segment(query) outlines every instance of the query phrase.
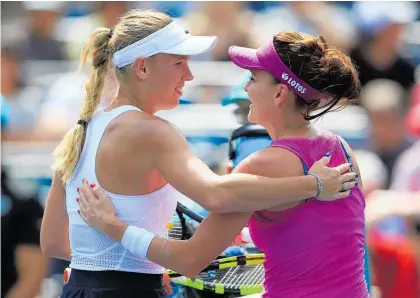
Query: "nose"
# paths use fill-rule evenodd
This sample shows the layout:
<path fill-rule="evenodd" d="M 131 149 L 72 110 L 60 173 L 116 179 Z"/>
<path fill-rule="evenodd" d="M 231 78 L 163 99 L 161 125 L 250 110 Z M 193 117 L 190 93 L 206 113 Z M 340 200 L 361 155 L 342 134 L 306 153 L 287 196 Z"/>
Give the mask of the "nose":
<path fill-rule="evenodd" d="M 191 81 L 195 78 L 194 77 L 192 73 L 188 64 L 187 65 L 185 70 L 184 77 L 185 81 Z"/>
<path fill-rule="evenodd" d="M 251 81 L 248 81 L 246 85 L 244 87 L 244 91 L 248 92 L 248 90 L 247 90 L 249 87 L 251 83 Z"/>

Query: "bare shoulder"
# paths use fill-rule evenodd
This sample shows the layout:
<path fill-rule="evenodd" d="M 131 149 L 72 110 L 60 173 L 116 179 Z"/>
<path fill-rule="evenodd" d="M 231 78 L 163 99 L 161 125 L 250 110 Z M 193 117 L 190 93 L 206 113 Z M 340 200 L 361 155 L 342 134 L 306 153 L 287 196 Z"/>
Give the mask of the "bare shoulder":
<path fill-rule="evenodd" d="M 303 174 L 303 168 L 300 159 L 293 153 L 286 149 L 275 147 L 270 147 L 251 154 L 245 159 L 235 168 L 235 172 L 240 173 L 245 173 L 275 178 L 280 177 L 298 176 Z"/>
<path fill-rule="evenodd" d="M 119 117 L 112 122 L 107 130 L 108 133 L 115 133 L 127 140 L 132 144 L 142 143 L 143 147 L 146 143 L 150 144 L 156 141 L 163 141 L 171 139 L 174 136 L 179 137 L 183 135 L 169 122 L 159 117 L 136 111 L 129 111 L 125 113 L 124 117 Z"/>

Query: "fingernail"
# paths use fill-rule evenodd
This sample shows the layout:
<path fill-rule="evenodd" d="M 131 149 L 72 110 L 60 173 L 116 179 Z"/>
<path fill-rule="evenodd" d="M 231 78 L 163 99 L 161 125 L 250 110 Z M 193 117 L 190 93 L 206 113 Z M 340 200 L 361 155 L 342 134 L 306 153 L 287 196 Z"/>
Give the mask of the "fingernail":
<path fill-rule="evenodd" d="M 76 201 L 79 202 L 79 198 L 77 198 Z"/>
<path fill-rule="evenodd" d="M 90 187 L 93 188 L 97 185 L 94 184 L 91 184 Z"/>
<path fill-rule="evenodd" d="M 350 190 L 350 196 L 352 194 L 352 190 Z"/>
<path fill-rule="evenodd" d="M 358 176 L 360 175 L 356 174 L 356 178 L 360 177 Z"/>
<path fill-rule="evenodd" d="M 79 186 L 77 189 L 77 192 L 79 192 Z"/>
<path fill-rule="evenodd" d="M 325 156 L 327 157 L 331 157 L 329 156 L 331 155 L 329 151 L 328 154 L 327 152 Z"/>
<path fill-rule="evenodd" d="M 85 178 L 83 178 L 82 181 L 83 184 L 85 182 Z"/>
<path fill-rule="evenodd" d="M 356 181 L 355 186 L 358 186 L 358 182 L 357 183 Z"/>
<path fill-rule="evenodd" d="M 80 210 L 76 211 L 79 213 L 77 214 L 80 214 Z"/>

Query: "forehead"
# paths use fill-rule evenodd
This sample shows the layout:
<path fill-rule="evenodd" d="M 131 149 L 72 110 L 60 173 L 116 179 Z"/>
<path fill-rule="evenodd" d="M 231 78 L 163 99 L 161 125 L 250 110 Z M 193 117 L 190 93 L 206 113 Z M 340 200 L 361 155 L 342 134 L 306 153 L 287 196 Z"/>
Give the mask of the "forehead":
<path fill-rule="evenodd" d="M 165 62 L 177 61 L 182 60 L 189 60 L 190 57 L 188 56 L 180 55 L 168 54 L 158 53 L 160 54 L 156 54 L 153 58 L 160 61 Z"/>
<path fill-rule="evenodd" d="M 251 74 L 256 77 L 261 78 L 268 78 L 268 79 L 272 77 L 271 74 L 263 70 L 251 70 Z"/>
<path fill-rule="evenodd" d="M 169 56 L 176 60 L 188 60 L 190 57 L 191 56 L 179 55 L 169 54 Z"/>

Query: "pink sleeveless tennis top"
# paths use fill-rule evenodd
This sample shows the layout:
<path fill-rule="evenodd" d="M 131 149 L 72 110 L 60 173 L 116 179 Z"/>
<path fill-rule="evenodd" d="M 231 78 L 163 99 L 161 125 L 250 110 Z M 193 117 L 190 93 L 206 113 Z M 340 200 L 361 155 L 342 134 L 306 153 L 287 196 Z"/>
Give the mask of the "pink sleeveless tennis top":
<path fill-rule="evenodd" d="M 313 200 L 301 204 L 293 208 L 278 212 L 261 211 L 254 214 L 249 223 L 250 234 L 256 246 L 264 252 L 266 257 L 264 265 L 265 271 L 265 289 L 264 298 L 275 298 L 279 297 L 296 298 L 364 298 L 369 296 L 364 274 L 364 216 L 365 198 L 360 188 L 354 187 L 349 198 L 328 202 Z M 331 159 L 329 166 L 336 166 L 349 160 L 348 153 L 338 137 L 329 131 L 322 130 L 316 139 L 284 139 L 273 141 L 270 147 L 279 147 L 291 151 L 301 159 L 305 172 L 311 167 L 313 163 L 330 151 Z"/>

